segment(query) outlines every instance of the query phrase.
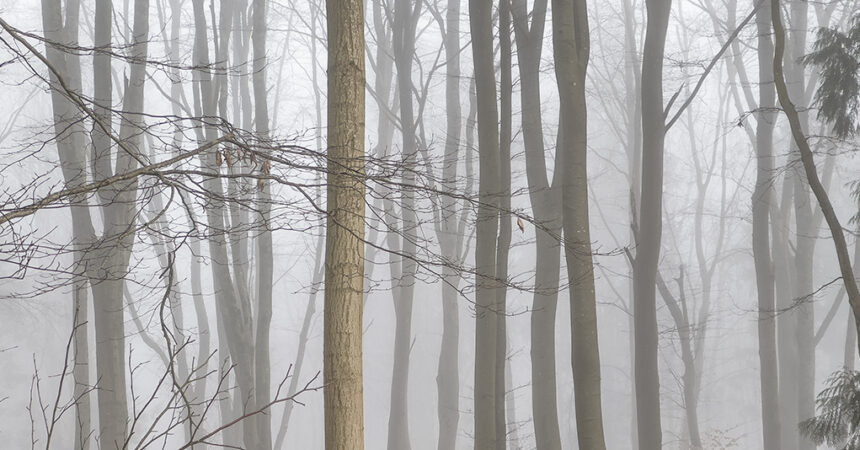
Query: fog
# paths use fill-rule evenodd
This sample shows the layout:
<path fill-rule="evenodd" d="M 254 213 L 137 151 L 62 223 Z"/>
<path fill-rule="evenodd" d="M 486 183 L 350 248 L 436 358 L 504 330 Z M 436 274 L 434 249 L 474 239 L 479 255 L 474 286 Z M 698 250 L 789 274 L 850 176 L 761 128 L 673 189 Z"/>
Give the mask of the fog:
<path fill-rule="evenodd" d="M 754 0 L 309 0 L 0 0 L 0 340 L 0 448 L 487 449 L 860 449 L 856 324 L 860 319 L 860 168 L 855 140 L 860 83 L 860 12 L 854 1 Z"/>

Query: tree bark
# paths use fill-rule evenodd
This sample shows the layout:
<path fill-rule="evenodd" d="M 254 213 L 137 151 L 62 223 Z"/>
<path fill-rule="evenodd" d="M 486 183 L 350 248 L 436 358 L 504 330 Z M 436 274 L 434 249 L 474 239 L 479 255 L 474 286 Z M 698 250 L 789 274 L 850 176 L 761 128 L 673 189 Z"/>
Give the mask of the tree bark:
<path fill-rule="evenodd" d="M 437 376 L 439 433 L 437 450 L 453 450 L 456 446 L 459 423 L 459 313 L 457 287 L 460 281 L 460 276 L 452 265 L 443 266 L 442 300 L 443 329 Z M 444 38 L 447 65 L 445 82 L 446 134 L 442 186 L 445 191 L 453 193 L 456 189 L 462 118 L 460 99 L 460 10 L 461 0 L 448 0 L 446 16 L 446 30 Z M 457 205 L 452 195 L 441 198 L 442 220 L 438 237 L 442 254 L 454 264 L 461 262 L 463 235 L 458 232 Z"/>
<path fill-rule="evenodd" d="M 499 208 L 498 212 L 499 230 L 496 246 L 496 269 L 495 277 L 498 283 L 496 297 L 496 307 L 497 315 L 495 376 L 496 382 L 495 404 L 496 448 L 502 450 L 507 447 L 507 443 L 506 374 L 505 368 L 509 363 L 507 356 L 507 297 L 508 259 L 512 236 L 511 211 L 511 152 L 512 130 L 512 77 L 511 0 L 500 0 L 498 9 L 499 17 L 500 61 L 500 76 L 499 181 Z"/>
<path fill-rule="evenodd" d="M 572 339 L 572 362 L 578 444 L 580 448 L 605 449 L 602 414 L 599 351 L 594 279 L 588 209 L 587 151 L 587 113 L 585 93 L 585 84 L 590 48 L 586 0 L 553 0 L 553 47 L 560 102 L 560 134 L 559 158 L 563 159 L 562 206 L 565 257 L 569 281 Z"/>
<path fill-rule="evenodd" d="M 561 443 L 558 419 L 555 353 L 555 326 L 560 274 L 560 254 L 561 214 L 557 206 L 561 200 L 561 158 L 557 158 L 552 184 L 548 181 L 542 119 L 540 85 L 540 66 L 546 17 L 547 0 L 539 0 L 534 3 L 529 23 L 526 1 L 514 0 L 512 7 L 521 89 L 522 127 L 529 195 L 536 224 L 535 230 L 536 240 L 535 290 L 531 315 L 531 350 L 532 412 L 536 445 L 542 449 L 561 449 Z"/>
<path fill-rule="evenodd" d="M 758 330 L 763 440 L 764 450 L 780 450 L 780 423 L 779 418 L 780 404 L 776 342 L 775 295 L 773 266 L 770 249 L 769 220 L 772 198 L 772 179 L 774 175 L 773 152 L 773 133 L 775 121 L 775 96 L 772 84 L 773 76 L 772 64 L 773 50 L 771 39 L 770 5 L 766 2 L 755 12 L 758 35 L 759 93 L 755 146 L 756 154 L 756 183 L 752 198 L 753 229 L 752 234 L 752 243 L 758 298 Z"/>
<path fill-rule="evenodd" d="M 495 418 L 497 317 L 496 302 L 496 242 L 498 231 L 498 182 L 500 169 L 497 97 L 494 66 L 493 43 L 492 3 L 486 0 L 469 0 L 469 10 L 473 57 L 476 81 L 479 163 L 479 203 L 477 215 L 476 246 L 475 254 L 476 264 L 476 326 L 474 392 L 475 448 L 481 450 L 495 449 L 498 444 Z"/>
<path fill-rule="evenodd" d="M 271 183 L 263 179 L 258 194 L 261 228 L 256 240 L 258 264 L 257 283 L 258 304 L 255 346 L 255 383 L 257 405 L 260 409 L 270 401 L 271 392 L 270 379 L 270 330 L 272 318 L 273 276 L 273 254 L 272 233 L 269 225 L 271 206 Z M 264 146 L 267 142 L 269 137 L 269 117 L 267 95 L 266 68 L 267 64 L 266 51 L 266 43 L 267 31 L 266 16 L 267 0 L 254 0 L 252 5 L 253 11 L 253 23 L 252 42 L 254 54 L 253 67 L 253 87 L 255 111 L 255 125 L 256 137 Z M 272 447 L 271 416 L 268 410 L 258 418 L 258 428 L 260 449 L 267 449 Z"/>
<path fill-rule="evenodd" d="M 658 365 L 658 340 L 655 293 L 656 273 L 659 261 L 662 225 L 663 156 L 665 132 L 662 77 L 664 51 L 671 0 L 646 0 L 648 22 L 645 35 L 642 71 L 642 114 L 643 136 L 641 204 L 639 208 L 640 216 L 637 240 L 637 252 L 634 264 L 634 315 L 636 344 L 635 367 L 639 448 L 643 450 L 659 450 L 662 445 Z"/>
<path fill-rule="evenodd" d="M 363 2 L 356 0 L 327 0 L 328 70 L 328 163 L 325 277 L 324 350 L 325 441 L 327 450 L 363 450 L 362 351 L 362 309 L 364 270 L 364 170 L 364 93 L 365 87 Z"/>
<path fill-rule="evenodd" d="M 388 449 L 393 450 L 407 450 L 411 448 L 409 436 L 408 405 L 409 357 L 411 343 L 412 312 L 417 265 L 414 259 L 417 246 L 417 215 L 413 190 L 407 188 L 400 191 L 402 221 L 400 247 L 404 257 L 399 257 L 400 275 L 391 281 L 397 285 L 394 301 L 395 316 L 394 359 L 391 390 L 391 401 L 388 432 Z M 400 117 L 402 142 L 401 153 L 402 182 L 407 186 L 415 185 L 415 171 L 417 167 L 417 148 L 413 102 L 412 61 L 415 55 L 415 16 L 420 12 L 421 2 L 414 3 L 410 0 L 396 0 L 394 7 L 393 40 L 394 61 L 397 71 L 397 88 L 400 105 Z"/>

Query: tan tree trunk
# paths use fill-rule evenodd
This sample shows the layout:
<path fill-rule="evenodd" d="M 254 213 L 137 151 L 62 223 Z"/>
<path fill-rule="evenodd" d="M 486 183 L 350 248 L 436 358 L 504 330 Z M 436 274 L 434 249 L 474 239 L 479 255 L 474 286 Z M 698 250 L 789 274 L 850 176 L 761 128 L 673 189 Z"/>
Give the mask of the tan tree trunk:
<path fill-rule="evenodd" d="M 363 1 L 358 0 L 327 0 L 328 72 L 328 164 L 325 277 L 324 350 L 325 443 L 328 450 L 363 449 L 362 330 L 362 311 L 364 268 L 364 163 L 365 85 Z"/>

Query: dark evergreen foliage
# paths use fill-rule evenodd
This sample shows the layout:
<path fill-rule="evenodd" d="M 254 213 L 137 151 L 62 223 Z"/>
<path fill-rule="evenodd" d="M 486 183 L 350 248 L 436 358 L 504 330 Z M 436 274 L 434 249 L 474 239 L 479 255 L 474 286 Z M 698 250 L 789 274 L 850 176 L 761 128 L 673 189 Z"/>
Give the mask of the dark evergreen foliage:
<path fill-rule="evenodd" d="M 819 109 L 818 118 L 830 124 L 838 137 L 846 137 L 854 134 L 857 130 L 856 120 L 860 103 L 860 14 L 852 19 L 850 28 L 845 32 L 832 28 L 820 28 L 817 34 L 817 39 L 811 53 L 802 58 L 803 64 L 815 66 L 820 72 L 821 81 L 816 92 L 815 103 Z"/>
<path fill-rule="evenodd" d="M 818 395 L 816 400 L 819 416 L 800 422 L 800 430 L 802 434 L 818 445 L 826 445 L 845 450 L 860 450 L 860 372 L 843 369 L 831 375 L 826 382 L 827 386 Z"/>

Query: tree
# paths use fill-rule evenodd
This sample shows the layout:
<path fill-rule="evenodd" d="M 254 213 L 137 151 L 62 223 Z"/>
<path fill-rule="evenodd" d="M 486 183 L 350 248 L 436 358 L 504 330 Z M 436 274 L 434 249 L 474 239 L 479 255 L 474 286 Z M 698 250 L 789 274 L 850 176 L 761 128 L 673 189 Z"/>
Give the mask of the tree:
<path fill-rule="evenodd" d="M 555 167 L 552 183 L 548 180 L 542 118 L 540 87 L 540 68 L 547 8 L 547 0 L 539 0 L 534 3 L 530 21 L 526 3 L 522 0 L 513 0 L 512 11 L 521 88 L 522 128 L 529 196 L 536 225 L 534 310 L 531 314 L 531 344 L 532 412 L 534 423 L 536 445 L 540 448 L 560 449 L 561 444 L 558 420 L 555 354 L 555 325 L 560 277 L 560 257 L 561 214 L 557 206 L 561 200 L 562 167 Z M 555 158 L 556 166 L 561 164 L 562 158 Z"/>
<path fill-rule="evenodd" d="M 363 449 L 362 353 L 362 311 L 364 268 L 364 107 L 365 74 L 364 69 L 364 33 L 363 2 L 356 0 L 327 0 L 328 84 L 328 113 L 327 203 L 324 312 L 325 441 L 327 449 Z"/>
<path fill-rule="evenodd" d="M 475 310 L 476 318 L 474 402 L 475 432 L 475 449 L 495 449 L 497 445 L 496 415 L 496 359 L 497 319 L 495 315 L 501 313 L 497 310 L 496 243 L 498 231 L 498 197 L 500 190 L 498 184 L 500 169 L 498 115 L 493 50 L 492 3 L 486 0 L 469 0 L 469 11 L 473 58 L 476 82 L 479 164 L 479 186 L 475 256 L 476 290 Z"/>
<path fill-rule="evenodd" d="M 572 343 L 572 363 L 578 440 L 580 448 L 605 449 L 601 399 L 600 366 L 595 291 L 588 208 L 587 148 L 587 116 L 585 84 L 590 47 L 586 0 L 553 0 L 553 47 L 560 102 L 560 157 L 563 161 L 563 174 L 561 201 L 565 256 L 570 287 Z"/>
<path fill-rule="evenodd" d="M 458 289 L 461 276 L 453 267 L 462 265 L 465 229 L 468 207 L 460 213 L 456 211 L 458 204 L 453 195 L 444 195 L 440 203 L 442 220 L 437 229 L 441 254 L 453 263 L 443 266 L 442 299 L 443 328 L 437 376 L 438 406 L 437 414 L 439 422 L 438 450 L 453 450 L 456 446 L 459 424 L 459 325 Z M 460 14 L 461 0 L 448 0 L 443 30 L 446 61 L 445 96 L 446 124 L 445 152 L 443 161 L 442 186 L 445 191 L 455 193 L 461 145 L 462 111 L 460 96 Z M 442 23 L 442 18 L 439 14 L 436 20 Z"/>
<path fill-rule="evenodd" d="M 860 448 L 860 392 L 860 372 L 844 369 L 830 376 L 826 383 L 827 387 L 818 394 L 816 402 L 820 414 L 800 423 L 800 433 L 817 445 L 826 445 L 832 447 L 837 447 L 841 450 L 855 450 Z"/>
<path fill-rule="evenodd" d="M 647 24 L 642 65 L 641 80 L 643 142 L 642 159 L 642 183 L 637 236 L 637 250 L 634 265 L 634 314 L 636 349 L 635 354 L 636 397 L 637 409 L 639 448 L 643 450 L 658 450 L 662 445 L 657 347 L 658 341 L 656 313 L 656 278 L 660 252 L 662 224 L 663 151 L 665 132 L 662 77 L 664 50 L 671 4 L 671 0 L 646 0 L 647 14 Z"/>
<path fill-rule="evenodd" d="M 408 426 L 408 398 L 409 358 L 412 336 L 412 313 L 417 266 L 415 259 L 418 237 L 418 224 L 415 202 L 415 193 L 411 188 L 401 189 L 400 195 L 402 226 L 399 237 L 391 236 L 400 243 L 399 248 L 403 255 L 398 258 L 396 271 L 400 276 L 392 276 L 392 283 L 396 283 L 394 305 L 396 319 L 394 343 L 394 362 L 392 370 L 391 403 L 388 433 L 388 449 L 411 449 Z M 400 103 L 400 126 L 402 139 L 401 158 L 402 179 L 405 186 L 415 186 L 417 159 L 417 146 L 413 105 L 412 61 L 415 56 L 415 37 L 417 22 L 423 1 L 397 0 L 394 5 L 393 40 L 394 61 L 397 72 L 397 90 Z"/>
<path fill-rule="evenodd" d="M 820 181 L 816 168 L 813 154 L 802 128 L 798 113 L 791 99 L 785 80 L 782 61 L 786 43 L 785 30 L 781 21 L 780 6 L 779 0 L 772 0 L 772 17 L 775 41 L 775 52 L 773 65 L 776 90 L 780 102 L 791 127 L 792 137 L 798 148 L 805 173 L 810 187 L 818 202 L 831 233 L 838 260 L 840 272 L 855 320 L 855 324 L 860 322 L 860 292 L 853 274 L 851 262 L 843 230 L 827 193 Z"/>
<path fill-rule="evenodd" d="M 261 179 L 258 191 L 262 229 L 256 240 L 258 263 L 258 301 L 255 346 L 255 382 L 257 407 L 261 408 L 269 402 L 271 386 L 270 379 L 270 358 L 269 339 L 272 316 L 273 264 L 273 254 L 272 233 L 269 227 L 271 216 L 271 183 Z M 252 40 L 254 53 L 253 72 L 253 80 L 255 115 L 255 129 L 257 137 L 264 144 L 269 138 L 269 118 L 267 96 L 266 65 L 266 37 L 267 33 L 266 18 L 267 0 L 253 0 L 253 25 Z M 267 414 L 257 419 L 261 449 L 272 448 L 271 420 Z"/>
<path fill-rule="evenodd" d="M 755 144 L 756 154 L 756 183 L 752 198 L 753 229 L 752 242 L 758 300 L 758 329 L 763 438 L 764 450 L 776 450 L 780 448 L 780 427 L 779 414 L 774 414 L 779 408 L 778 374 L 776 336 L 774 275 L 770 249 L 769 220 L 772 198 L 771 180 L 773 176 L 773 133 L 776 116 L 774 110 L 775 96 L 771 81 L 773 77 L 772 62 L 773 56 L 773 45 L 771 39 L 770 5 L 765 2 L 756 13 L 756 22 L 758 34 L 759 94 Z"/>

